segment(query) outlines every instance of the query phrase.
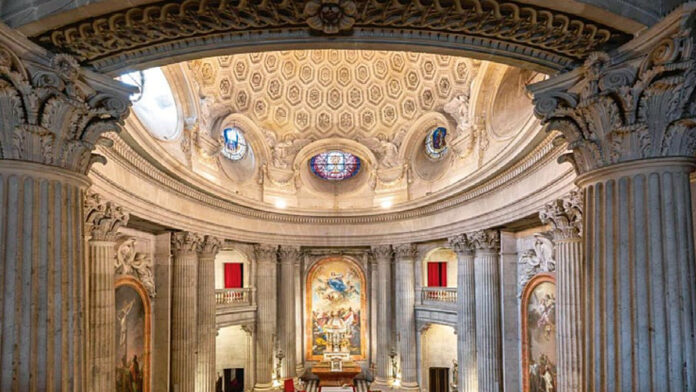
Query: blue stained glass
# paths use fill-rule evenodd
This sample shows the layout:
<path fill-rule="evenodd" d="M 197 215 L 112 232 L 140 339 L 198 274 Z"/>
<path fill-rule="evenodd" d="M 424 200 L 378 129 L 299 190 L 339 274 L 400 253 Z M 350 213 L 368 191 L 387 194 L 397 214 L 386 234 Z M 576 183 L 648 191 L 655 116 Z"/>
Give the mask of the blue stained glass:
<path fill-rule="evenodd" d="M 345 180 L 354 176 L 359 172 L 361 162 L 358 157 L 348 152 L 334 150 L 320 153 L 311 158 L 309 163 L 311 171 L 318 177 L 326 180 L 335 181 Z"/>
<path fill-rule="evenodd" d="M 428 156 L 433 159 L 440 159 L 444 155 L 447 150 L 446 137 L 447 133 L 447 129 L 444 127 L 436 127 L 426 138 L 425 147 L 425 151 Z"/>
<path fill-rule="evenodd" d="M 229 159 L 234 160 L 241 160 L 245 155 L 248 148 L 246 140 L 240 130 L 236 127 L 224 128 L 223 132 L 224 146 L 223 144 L 222 154 Z"/>

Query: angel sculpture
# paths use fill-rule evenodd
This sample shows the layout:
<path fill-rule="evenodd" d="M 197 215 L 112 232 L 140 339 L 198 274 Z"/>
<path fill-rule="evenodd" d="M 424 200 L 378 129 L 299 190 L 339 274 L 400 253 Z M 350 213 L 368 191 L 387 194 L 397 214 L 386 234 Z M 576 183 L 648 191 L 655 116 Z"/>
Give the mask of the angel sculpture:
<path fill-rule="evenodd" d="M 212 133 L 214 129 L 219 129 L 220 122 L 232 112 L 231 106 L 216 101 L 215 97 L 212 95 L 204 95 L 201 91 L 200 96 L 200 115 L 199 117 L 202 130 L 203 128 L 212 138 Z"/>
<path fill-rule="evenodd" d="M 400 162 L 398 151 L 407 133 L 406 129 L 402 129 L 394 135 L 390 141 L 384 134 L 380 134 L 375 137 L 362 138 L 359 141 L 370 149 L 377 157 L 381 167 L 388 168 L 399 166 Z"/>
<path fill-rule="evenodd" d="M 155 292 L 155 287 L 154 278 L 151 267 L 151 261 L 147 255 L 135 251 L 135 238 L 131 237 L 121 237 L 118 241 L 117 246 L 115 268 L 117 274 L 124 275 L 134 275 L 140 280 L 150 296 L 154 298 Z"/>
<path fill-rule="evenodd" d="M 520 259 L 519 264 L 523 266 L 523 270 L 520 279 L 519 289 L 521 291 L 529 280 L 537 274 L 543 272 L 554 272 L 556 263 L 553 254 L 553 242 L 546 234 L 537 233 L 535 236 L 534 248 L 523 253 Z"/>
<path fill-rule="evenodd" d="M 273 132 L 268 130 L 264 130 L 264 135 L 267 143 L 272 152 L 272 165 L 277 168 L 286 169 L 290 166 L 291 161 L 294 157 L 303 147 L 312 142 L 312 139 L 306 138 L 298 138 L 291 135 L 284 140 L 279 140 Z"/>
<path fill-rule="evenodd" d="M 468 93 L 464 93 L 456 96 L 449 102 L 443 106 L 443 110 L 451 116 L 457 122 L 457 135 L 466 135 L 471 129 L 473 125 L 469 115 L 469 108 L 470 102 Z"/>

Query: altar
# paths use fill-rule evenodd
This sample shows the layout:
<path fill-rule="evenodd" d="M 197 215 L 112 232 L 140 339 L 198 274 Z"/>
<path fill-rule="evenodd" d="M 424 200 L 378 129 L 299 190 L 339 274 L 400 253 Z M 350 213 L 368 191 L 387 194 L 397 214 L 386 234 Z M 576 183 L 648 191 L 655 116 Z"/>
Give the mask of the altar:
<path fill-rule="evenodd" d="M 350 361 L 343 362 L 340 370 L 332 369 L 332 362 L 324 361 L 317 364 L 312 368 L 311 372 L 319 378 L 319 387 L 329 386 L 333 386 L 333 387 L 346 385 L 350 386 L 354 386 L 353 379 L 361 373 L 361 368 L 357 363 Z"/>

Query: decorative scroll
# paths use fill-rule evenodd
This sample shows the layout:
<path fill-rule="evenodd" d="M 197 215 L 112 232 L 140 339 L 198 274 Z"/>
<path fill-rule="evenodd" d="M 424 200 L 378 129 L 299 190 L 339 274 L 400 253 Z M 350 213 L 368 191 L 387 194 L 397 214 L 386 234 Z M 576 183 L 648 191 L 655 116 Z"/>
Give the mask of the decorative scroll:
<path fill-rule="evenodd" d="M 556 284 L 555 277 L 550 274 L 539 274 L 530 281 L 525 288 L 522 299 L 521 313 L 522 327 L 522 354 L 523 392 L 536 392 L 557 391 L 556 323 Z"/>
<path fill-rule="evenodd" d="M 366 316 L 367 307 L 366 298 L 366 282 L 364 274 L 359 265 L 348 259 L 341 257 L 330 257 L 319 261 L 309 270 L 306 282 L 306 356 L 308 360 L 321 360 L 328 344 L 325 329 L 329 327 L 334 328 L 345 327 L 349 333 L 347 343 L 351 358 L 355 360 L 364 360 L 366 355 L 366 333 L 367 329 Z"/>
<path fill-rule="evenodd" d="M 132 276 L 122 276 L 116 281 L 115 292 L 116 320 L 116 333 L 114 337 L 116 345 L 115 357 L 116 369 L 116 392 L 130 392 L 135 391 L 150 392 L 150 371 L 151 307 L 149 298 L 144 286 Z"/>

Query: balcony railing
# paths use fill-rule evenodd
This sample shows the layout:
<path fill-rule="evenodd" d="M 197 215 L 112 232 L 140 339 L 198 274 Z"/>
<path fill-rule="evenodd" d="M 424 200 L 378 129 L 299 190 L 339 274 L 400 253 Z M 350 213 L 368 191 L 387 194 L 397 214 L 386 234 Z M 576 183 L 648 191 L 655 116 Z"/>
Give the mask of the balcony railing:
<path fill-rule="evenodd" d="M 457 299 L 457 288 L 435 287 L 423 287 L 421 297 L 423 304 L 440 305 L 449 305 L 453 306 L 456 305 Z"/>
<path fill-rule="evenodd" d="M 220 305 L 248 306 L 251 305 L 251 301 L 250 288 L 236 288 L 234 289 L 216 289 L 215 296 L 216 304 Z"/>

